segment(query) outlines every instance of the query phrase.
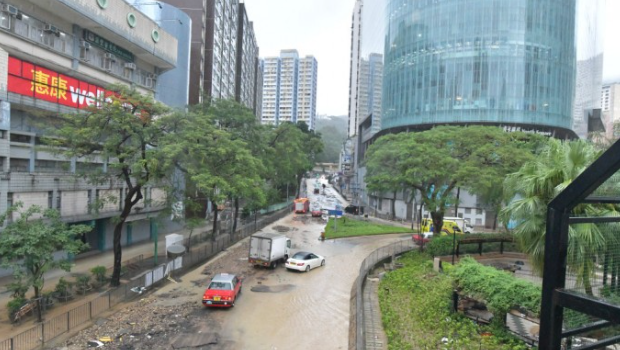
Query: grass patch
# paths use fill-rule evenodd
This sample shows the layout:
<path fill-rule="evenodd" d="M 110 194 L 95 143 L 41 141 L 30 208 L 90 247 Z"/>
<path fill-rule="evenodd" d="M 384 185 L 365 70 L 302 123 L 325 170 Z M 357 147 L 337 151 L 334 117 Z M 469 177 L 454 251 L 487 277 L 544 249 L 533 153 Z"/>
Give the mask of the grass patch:
<path fill-rule="evenodd" d="M 350 218 L 343 217 L 336 219 L 330 217 L 325 228 L 325 238 L 327 239 L 351 237 L 359 236 L 374 235 L 397 233 L 412 233 L 412 230 L 408 228 L 388 225 L 378 224 L 370 222 L 352 219 Z"/>
<path fill-rule="evenodd" d="M 497 350 L 502 349 L 525 350 L 527 346 L 506 332 L 500 322 L 487 326 L 479 326 L 465 316 L 450 312 L 451 296 L 454 281 L 449 275 L 433 271 L 429 255 L 411 252 L 402 256 L 399 260 L 405 267 L 390 272 L 382 279 L 379 289 L 379 298 L 384 329 L 388 338 L 388 350 L 411 349 L 476 349 Z M 493 336 L 483 336 L 483 332 L 489 332 Z M 503 317 L 496 317 L 497 321 Z"/>

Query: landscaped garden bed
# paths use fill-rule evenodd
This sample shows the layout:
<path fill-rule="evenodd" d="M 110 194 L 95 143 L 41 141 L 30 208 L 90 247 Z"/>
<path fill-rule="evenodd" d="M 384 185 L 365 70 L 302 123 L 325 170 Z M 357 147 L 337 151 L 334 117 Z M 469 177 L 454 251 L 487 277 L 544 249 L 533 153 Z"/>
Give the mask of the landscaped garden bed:
<path fill-rule="evenodd" d="M 379 295 L 384 329 L 388 338 L 389 349 L 512 349 L 516 350 L 527 349 L 527 345 L 514 337 L 505 329 L 503 322 L 504 317 L 503 312 L 514 306 L 524 306 L 531 309 L 538 302 L 532 296 L 532 289 L 511 280 L 508 287 L 523 288 L 523 292 L 514 294 L 527 296 L 523 301 L 516 299 L 494 300 L 488 307 L 490 311 L 497 313 L 489 325 L 479 325 L 461 313 L 452 312 L 453 294 L 456 290 L 480 299 L 486 298 L 485 291 L 502 296 L 503 292 L 496 290 L 491 280 L 497 277 L 489 270 L 482 271 L 485 284 L 478 290 L 461 280 L 464 275 L 461 270 L 464 266 L 470 270 L 475 263 L 466 263 L 460 268 L 445 264 L 445 272 L 434 271 L 431 257 L 425 253 L 411 252 L 402 256 L 399 260 L 403 267 L 386 274 L 382 280 L 379 290 Z M 502 277 L 509 274 L 497 270 Z"/>

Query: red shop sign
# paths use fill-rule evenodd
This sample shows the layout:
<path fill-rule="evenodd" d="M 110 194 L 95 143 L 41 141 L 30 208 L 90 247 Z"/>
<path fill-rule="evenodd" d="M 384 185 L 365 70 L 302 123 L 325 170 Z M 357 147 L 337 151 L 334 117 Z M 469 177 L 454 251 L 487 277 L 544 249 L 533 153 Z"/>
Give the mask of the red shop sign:
<path fill-rule="evenodd" d="M 96 104 L 103 98 L 112 94 L 111 92 L 99 87 L 30 63 L 13 57 L 9 57 L 8 82 L 8 91 L 42 100 L 76 108 L 85 108 Z"/>

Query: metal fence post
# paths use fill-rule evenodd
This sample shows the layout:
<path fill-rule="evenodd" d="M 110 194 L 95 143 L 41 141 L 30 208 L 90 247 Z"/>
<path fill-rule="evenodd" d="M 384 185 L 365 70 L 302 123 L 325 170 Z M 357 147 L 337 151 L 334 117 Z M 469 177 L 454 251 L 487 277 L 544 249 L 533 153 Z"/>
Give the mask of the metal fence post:
<path fill-rule="evenodd" d="M 70 329 L 70 312 L 67 312 L 67 333 Z"/>
<path fill-rule="evenodd" d="M 41 324 L 41 344 L 43 345 L 45 342 L 45 324 L 43 321 Z"/>
<path fill-rule="evenodd" d="M 92 319 L 92 302 L 93 301 L 89 302 L 89 319 Z"/>

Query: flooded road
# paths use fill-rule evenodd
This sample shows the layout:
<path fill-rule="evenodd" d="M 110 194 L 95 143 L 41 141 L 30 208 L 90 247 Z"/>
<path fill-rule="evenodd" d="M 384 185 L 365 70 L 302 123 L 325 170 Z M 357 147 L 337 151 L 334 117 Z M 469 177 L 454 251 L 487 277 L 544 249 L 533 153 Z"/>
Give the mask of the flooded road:
<path fill-rule="evenodd" d="M 227 350 L 255 349 L 260 350 L 291 349 L 348 349 L 350 300 L 352 286 L 359 272 L 360 264 L 373 250 L 401 239 L 408 239 L 402 235 L 393 235 L 322 241 L 318 239 L 326 223 L 319 218 L 311 218 L 308 214 L 300 215 L 292 214 L 264 229 L 265 232 L 276 231 L 282 227 L 289 227 L 290 231 L 284 233 L 292 239 L 292 253 L 301 250 L 312 252 L 324 256 L 326 260 L 326 265 L 307 272 L 287 271 L 282 265 L 275 270 L 264 270 L 264 273 L 248 278 L 244 282 L 244 295 L 223 321 L 220 335 Z"/>
<path fill-rule="evenodd" d="M 256 268 L 248 265 L 249 238 L 244 239 L 204 264 L 145 296 L 99 318 L 95 324 L 64 342 L 63 346 L 55 349 L 72 350 L 83 349 L 87 341 L 106 334 L 115 340 L 105 346 L 109 349 L 138 350 L 183 349 L 260 350 L 294 349 L 298 350 L 315 349 L 335 350 L 348 348 L 351 288 L 358 275 L 361 262 L 375 249 L 400 240 L 409 240 L 408 234 L 401 234 L 321 241 L 319 237 L 326 224 L 321 218 L 313 218 L 308 214 L 291 214 L 261 230 L 265 232 L 280 232 L 292 240 L 291 252 L 308 251 L 325 257 L 326 265 L 307 272 L 287 271 L 281 263 L 276 269 Z M 223 272 L 236 274 L 243 278 L 243 289 L 233 309 L 206 309 L 201 302 L 202 295 L 212 276 Z M 333 198 L 346 205 L 337 194 Z"/>

